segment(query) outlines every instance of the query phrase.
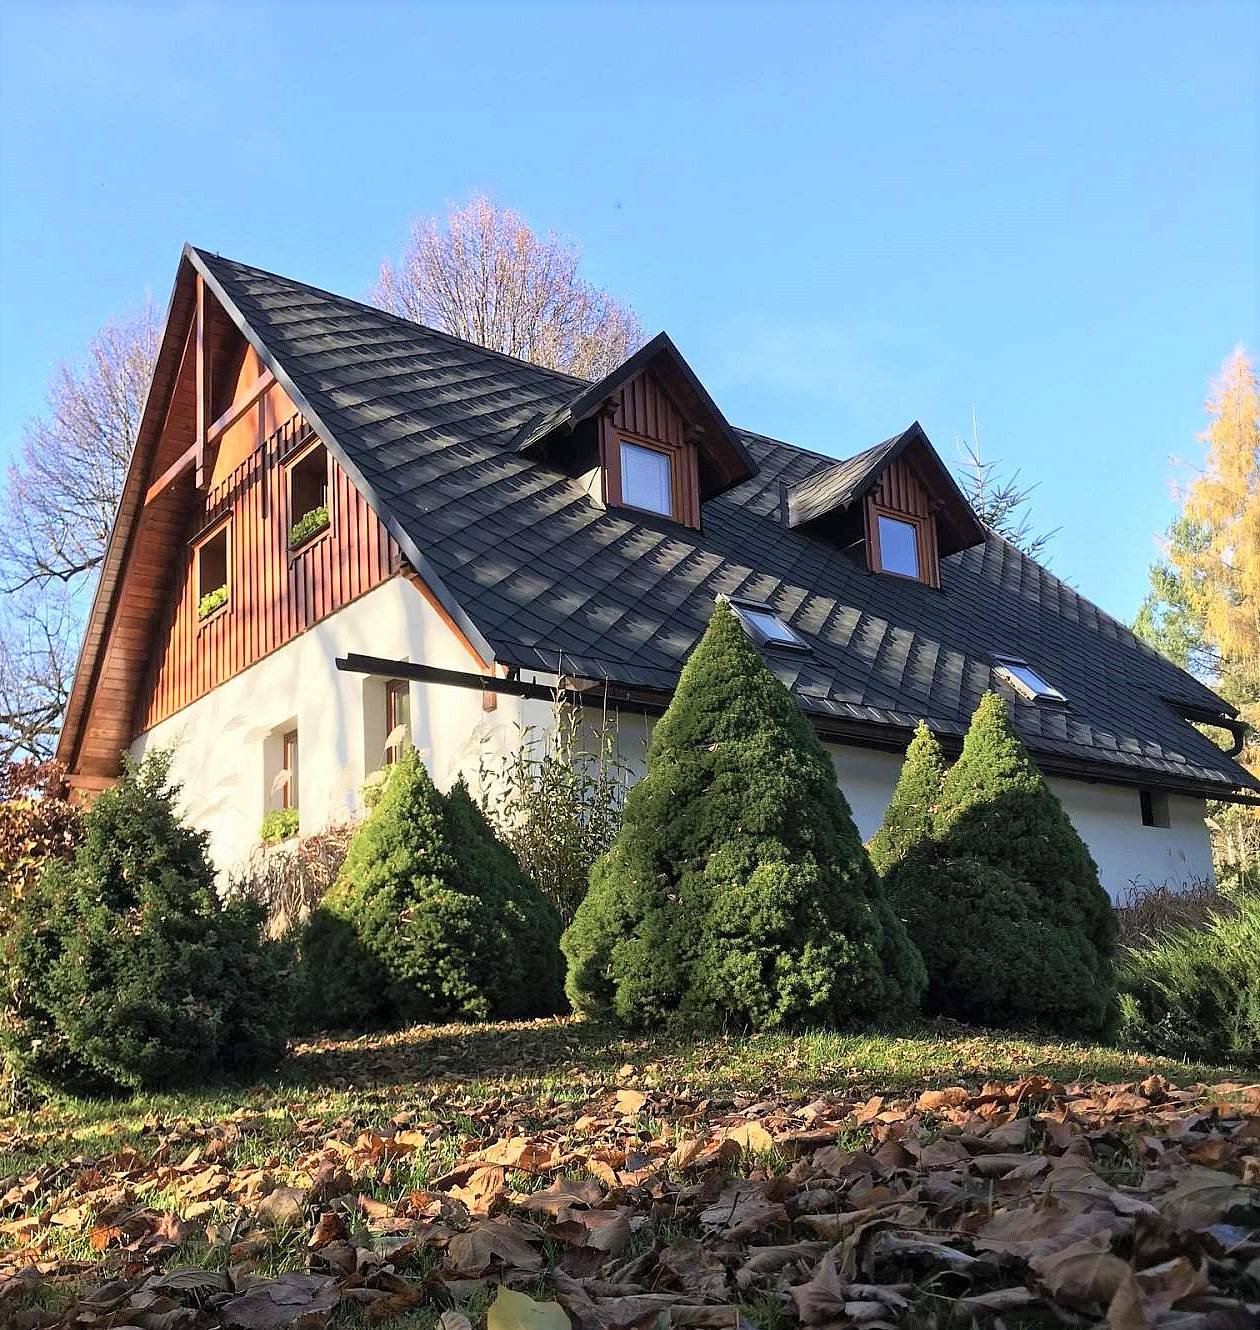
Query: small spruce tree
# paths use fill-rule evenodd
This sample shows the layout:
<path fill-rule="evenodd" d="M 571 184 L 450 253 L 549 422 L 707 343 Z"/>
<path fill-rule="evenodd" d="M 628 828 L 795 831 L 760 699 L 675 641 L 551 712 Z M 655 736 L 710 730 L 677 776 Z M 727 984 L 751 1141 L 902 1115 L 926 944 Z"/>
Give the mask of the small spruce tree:
<path fill-rule="evenodd" d="M 378 803 L 352 840 L 341 873 L 304 930 L 301 1024 L 307 1028 L 551 1014 L 562 1006 L 558 913 L 523 875 L 512 853 L 497 841 L 462 783 L 443 797 L 414 751 L 395 762 Z"/>
<path fill-rule="evenodd" d="M 921 961 L 886 902 L 836 780 L 835 767 L 787 689 L 765 665 L 731 610 L 721 602 L 682 673 L 674 699 L 652 734 L 645 777 L 629 791 L 622 829 L 611 849 L 592 868 L 590 890 L 564 937 L 570 999 L 578 1009 L 640 1027 L 661 1024 L 673 1015 L 757 1027 L 854 1024 L 895 1018 L 916 1008 L 924 981 Z"/>
<path fill-rule="evenodd" d="M 1092 1035 L 1103 1033 L 1114 1016 L 1111 958 L 1114 945 L 1114 915 L 1087 850 L 1013 729 L 1003 700 L 987 693 L 974 713 L 961 756 L 943 779 L 931 822 L 890 814 L 896 829 L 896 853 L 888 853 L 885 880 L 888 894 L 923 956 L 928 976 L 927 1006 L 930 1011 L 980 1023 L 1032 1026 Z M 903 773 L 902 784 L 917 790 L 922 773 Z"/>
<path fill-rule="evenodd" d="M 263 910 L 247 900 L 223 903 L 216 892 L 204 835 L 185 826 L 175 809 L 179 789 L 169 781 L 170 752 L 154 752 L 138 765 L 128 764 L 117 786 L 102 793 L 85 818 L 85 835 L 72 860 L 49 862 L 30 896 L 21 901 L 9 944 L 9 996 L 2 1029 L 5 1056 L 18 1080 L 37 1088 L 89 1093 L 195 1084 L 220 1071 L 248 1076 L 275 1065 L 284 1052 L 289 1020 L 287 950 L 262 940 Z"/>
<path fill-rule="evenodd" d="M 908 746 L 897 784 L 879 830 L 868 846 L 876 871 L 884 875 L 915 846 L 932 835 L 934 819 L 945 775 L 945 760 L 939 742 L 924 722 L 920 721 Z"/>

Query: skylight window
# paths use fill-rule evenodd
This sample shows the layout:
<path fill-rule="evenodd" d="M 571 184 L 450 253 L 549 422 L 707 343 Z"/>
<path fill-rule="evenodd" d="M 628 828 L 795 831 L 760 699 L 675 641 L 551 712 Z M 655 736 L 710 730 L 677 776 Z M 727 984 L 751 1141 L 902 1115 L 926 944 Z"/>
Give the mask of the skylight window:
<path fill-rule="evenodd" d="M 1022 659 L 1013 657 L 997 657 L 995 661 L 995 672 L 1003 679 L 1010 684 L 1028 701 L 1064 703 L 1068 700 L 1063 693 L 1048 682 L 1041 674 Z"/>
<path fill-rule="evenodd" d="M 801 651 L 809 651 L 808 644 L 767 605 L 754 602 L 730 600 L 728 602 L 746 630 L 758 646 L 780 648 Z"/>

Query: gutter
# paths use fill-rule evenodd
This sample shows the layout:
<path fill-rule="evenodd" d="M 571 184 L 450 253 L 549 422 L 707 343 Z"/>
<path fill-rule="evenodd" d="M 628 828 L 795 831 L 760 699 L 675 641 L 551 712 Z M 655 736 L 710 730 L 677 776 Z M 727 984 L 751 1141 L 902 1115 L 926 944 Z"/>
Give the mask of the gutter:
<path fill-rule="evenodd" d="M 517 669 L 508 677 L 451 670 L 424 664 L 354 653 L 335 659 L 338 671 L 401 679 L 550 702 L 555 698 L 558 686 L 521 680 Z M 1227 791 L 1209 783 L 1142 768 L 1117 769 L 1114 765 L 1036 753 L 1037 765 L 1045 774 L 1130 788 L 1146 786 L 1195 797 L 1260 806 L 1260 792 Z M 561 685 L 582 707 L 621 705 L 645 715 L 662 715 L 672 699 L 673 689 L 632 689 L 602 680 L 564 679 Z M 821 739 L 895 753 L 904 753 L 913 730 L 870 722 L 810 718 Z M 946 753 L 953 757 L 962 747 L 959 736 L 937 735 Z"/>

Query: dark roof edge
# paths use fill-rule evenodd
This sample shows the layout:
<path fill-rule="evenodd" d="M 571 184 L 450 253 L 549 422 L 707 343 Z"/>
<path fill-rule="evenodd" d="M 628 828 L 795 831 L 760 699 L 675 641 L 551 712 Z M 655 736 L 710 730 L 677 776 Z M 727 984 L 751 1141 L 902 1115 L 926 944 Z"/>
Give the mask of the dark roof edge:
<path fill-rule="evenodd" d="M 337 441 L 335 432 L 312 407 L 306 395 L 274 356 L 228 293 L 200 252 L 193 246 L 185 245 L 184 253 L 202 276 L 232 320 L 333 454 L 340 466 L 396 541 L 408 561 L 487 663 L 496 659 L 492 646 L 445 585 L 439 575 L 382 498 Z"/>

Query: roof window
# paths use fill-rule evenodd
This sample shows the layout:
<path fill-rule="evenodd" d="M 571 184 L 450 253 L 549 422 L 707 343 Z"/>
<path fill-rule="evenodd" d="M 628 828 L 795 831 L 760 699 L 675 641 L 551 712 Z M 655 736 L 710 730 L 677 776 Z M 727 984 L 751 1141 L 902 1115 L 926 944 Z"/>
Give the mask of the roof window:
<path fill-rule="evenodd" d="M 809 651 L 809 645 L 766 604 L 727 598 L 729 605 L 734 610 L 742 625 L 758 646 L 779 648 L 800 651 Z"/>
<path fill-rule="evenodd" d="M 1021 658 L 1008 656 L 994 657 L 995 672 L 1027 701 L 1040 702 L 1066 703 L 1066 696 L 1043 678 L 1041 674 Z"/>

